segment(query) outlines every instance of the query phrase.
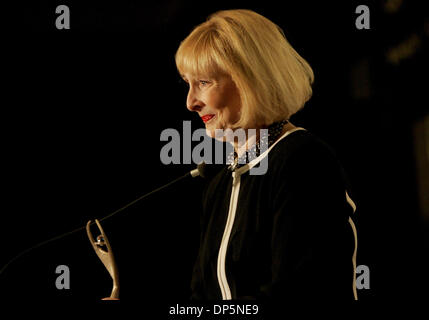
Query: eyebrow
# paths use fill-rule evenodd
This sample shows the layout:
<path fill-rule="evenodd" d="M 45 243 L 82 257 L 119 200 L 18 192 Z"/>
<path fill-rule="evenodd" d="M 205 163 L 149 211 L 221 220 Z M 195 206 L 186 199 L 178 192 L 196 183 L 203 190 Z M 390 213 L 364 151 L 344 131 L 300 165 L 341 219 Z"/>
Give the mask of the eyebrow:
<path fill-rule="evenodd" d="M 212 81 L 214 80 L 210 77 L 206 77 L 201 75 L 195 75 L 197 76 L 193 76 L 198 79 L 202 78 L 200 79 L 205 79 L 207 81 Z M 189 81 L 184 74 L 180 74 L 181 78 L 186 82 L 188 82 Z"/>

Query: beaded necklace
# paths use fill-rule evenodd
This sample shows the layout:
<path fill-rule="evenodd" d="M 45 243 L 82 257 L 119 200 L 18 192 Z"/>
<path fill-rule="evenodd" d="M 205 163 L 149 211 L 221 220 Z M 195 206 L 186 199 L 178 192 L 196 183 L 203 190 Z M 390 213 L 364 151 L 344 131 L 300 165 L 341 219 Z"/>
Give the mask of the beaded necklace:
<path fill-rule="evenodd" d="M 250 149 L 245 152 L 239 158 L 235 151 L 228 156 L 228 159 L 232 162 L 228 169 L 233 171 L 238 168 L 251 161 L 257 157 L 261 154 L 261 142 L 266 144 L 268 142 L 268 146 L 262 145 L 264 146 L 263 150 L 268 149 L 277 139 L 281 133 L 285 124 L 288 123 L 288 120 L 284 120 L 279 122 L 275 122 L 268 126 L 268 140 L 259 138 L 259 139 Z"/>

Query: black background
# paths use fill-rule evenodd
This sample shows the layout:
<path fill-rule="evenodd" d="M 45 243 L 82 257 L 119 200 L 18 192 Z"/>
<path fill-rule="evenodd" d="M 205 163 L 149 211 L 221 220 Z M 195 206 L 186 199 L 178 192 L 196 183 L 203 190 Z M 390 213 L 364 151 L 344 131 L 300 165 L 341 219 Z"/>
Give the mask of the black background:
<path fill-rule="evenodd" d="M 292 123 L 306 128 L 325 140 L 335 149 L 349 176 L 358 208 L 356 220 L 358 231 L 358 263 L 370 267 L 370 290 L 359 290 L 360 300 L 405 299 L 421 298 L 428 280 L 428 221 L 423 219 L 418 203 L 412 126 L 427 113 L 427 8 L 415 2 L 404 1 L 398 12 L 390 14 L 383 9 L 387 1 L 330 3 L 322 1 L 227 1 L 205 2 L 172 0 L 149 3 L 134 1 L 103 2 L 53 1 L 20 3 L 19 7 L 3 11 L 8 17 L 7 38 L 3 39 L 4 53 L 2 128 L 2 185 L 0 251 L 0 266 L 4 265 L 20 252 L 40 242 L 84 225 L 91 219 L 103 217 L 143 194 L 185 173 L 192 165 L 164 165 L 160 162 L 161 132 L 168 127 L 182 131 L 182 121 L 191 120 L 193 129 L 202 127 L 201 121 L 185 107 L 186 91 L 175 68 L 174 55 L 180 43 L 196 25 L 204 21 L 209 14 L 221 9 L 248 8 L 262 14 L 282 27 L 290 43 L 311 65 L 315 73 L 314 94 L 304 109 L 292 117 Z M 114 250 L 120 271 L 122 300 L 148 298 L 167 302 L 186 301 L 189 295 L 189 282 L 198 242 L 199 197 L 203 181 L 195 179 L 185 181 L 143 201 L 102 223 Z M 92 249 L 84 231 L 80 232 L 31 251 L 12 263 L 0 276 L 1 293 L 10 299 L 81 300 L 95 301 L 110 295 L 111 279 Z M 386 60 L 386 51 L 408 38 L 412 34 L 417 34 L 422 41 L 416 52 L 396 66 Z M 69 5 L 71 15 L 71 30 L 55 29 L 55 8 L 61 4 Z M 364 3 L 370 7 L 371 30 L 357 30 L 355 7 Z M 63 264 L 70 268 L 71 290 L 57 290 L 55 268 Z M 320 274 L 321 288 L 330 282 Z"/>

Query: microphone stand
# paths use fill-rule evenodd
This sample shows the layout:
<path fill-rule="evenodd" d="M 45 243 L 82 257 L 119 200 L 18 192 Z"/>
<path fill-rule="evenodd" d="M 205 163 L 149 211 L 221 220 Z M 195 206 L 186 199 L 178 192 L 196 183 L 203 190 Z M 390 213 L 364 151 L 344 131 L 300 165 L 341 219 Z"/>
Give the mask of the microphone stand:
<path fill-rule="evenodd" d="M 112 248 L 108 239 L 100 223 L 102 221 L 109 218 L 132 205 L 148 196 L 161 190 L 189 176 L 194 177 L 201 176 L 203 179 L 212 174 L 207 168 L 204 162 L 197 166 L 197 168 L 163 186 L 152 191 L 133 201 L 121 208 L 99 220 L 95 218 L 95 222 L 101 233 L 97 238 L 96 242 L 90 230 L 91 223 L 93 224 L 91 220 L 87 221 L 86 229 L 89 240 L 95 252 L 109 273 L 113 281 L 113 288 L 110 297 L 101 299 L 104 300 L 119 300 L 119 274 Z"/>
<path fill-rule="evenodd" d="M 188 177 L 195 177 L 199 176 L 203 178 L 207 178 L 213 175 L 214 171 L 211 169 L 203 162 L 197 166 L 197 168 L 174 180 L 138 198 L 110 214 L 100 219 L 95 219 L 95 223 L 89 220 L 86 225 L 52 238 L 39 243 L 23 251 L 10 260 L 9 262 L 0 269 L 0 276 L 2 276 L 7 267 L 15 261 L 27 253 L 46 244 L 63 238 L 67 236 L 81 231 L 85 229 L 90 242 L 95 252 L 109 273 L 113 281 L 113 288 L 110 297 L 102 299 L 105 300 L 119 300 L 119 274 L 111 245 L 100 223 L 105 220 L 124 210 L 139 201 L 179 181 Z M 100 232 L 95 241 L 90 229 L 93 224 L 96 224 Z"/>

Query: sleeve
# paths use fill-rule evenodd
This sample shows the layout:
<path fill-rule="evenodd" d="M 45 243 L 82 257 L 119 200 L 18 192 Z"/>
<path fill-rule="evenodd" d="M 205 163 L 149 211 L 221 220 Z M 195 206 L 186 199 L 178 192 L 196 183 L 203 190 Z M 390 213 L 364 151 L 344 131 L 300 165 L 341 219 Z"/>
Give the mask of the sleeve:
<path fill-rule="evenodd" d="M 349 216 L 353 213 L 353 209 L 347 201 L 345 183 L 341 167 L 331 150 L 326 146 L 319 143 L 311 143 L 299 149 L 279 166 L 272 184 L 271 197 L 272 226 L 271 239 L 271 280 L 261 285 L 260 290 L 261 297 L 276 300 L 291 299 L 324 300 L 328 299 L 343 300 L 352 300 L 354 296 L 354 266 L 352 260 L 355 247 L 355 240 L 353 231 L 349 223 Z"/>

